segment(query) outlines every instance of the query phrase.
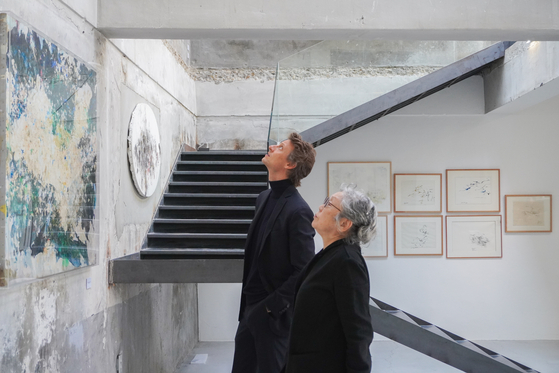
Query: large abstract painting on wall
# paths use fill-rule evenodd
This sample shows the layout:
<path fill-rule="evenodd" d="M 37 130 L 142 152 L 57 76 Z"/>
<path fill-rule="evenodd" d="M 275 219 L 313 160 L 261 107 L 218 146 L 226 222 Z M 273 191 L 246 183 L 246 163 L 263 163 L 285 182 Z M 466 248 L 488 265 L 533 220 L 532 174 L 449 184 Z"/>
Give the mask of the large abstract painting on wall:
<path fill-rule="evenodd" d="M 0 14 L 0 49 L 3 55 L 0 64 L 0 99 L 7 111 L 0 111 L 2 146 L 0 183 L 2 202 L 0 217 L 0 260 L 0 287 L 12 283 L 43 277 L 95 264 L 97 260 L 98 231 L 96 214 L 97 198 L 96 184 L 97 152 L 96 72 L 86 64 L 24 23 L 7 14 Z"/>

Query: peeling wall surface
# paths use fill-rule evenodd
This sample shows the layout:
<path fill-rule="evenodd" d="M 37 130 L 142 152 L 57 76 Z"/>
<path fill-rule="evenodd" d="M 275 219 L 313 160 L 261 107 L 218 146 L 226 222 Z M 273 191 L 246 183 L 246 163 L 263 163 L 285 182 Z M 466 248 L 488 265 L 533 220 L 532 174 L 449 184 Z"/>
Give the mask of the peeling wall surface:
<path fill-rule="evenodd" d="M 172 372 L 198 340 L 196 284 L 126 285 L 108 286 L 108 260 L 138 251 L 146 234 L 177 155 L 183 144 L 195 146 L 195 105 L 194 83 L 171 49 L 162 41 L 109 41 L 88 21 L 95 6 L 89 1 L 69 1 L 81 5 L 73 9 L 59 1 L 28 0 L 5 0 L 0 5 L 0 12 L 7 12 L 47 38 L 96 74 L 96 87 L 85 84 L 76 96 L 74 113 L 88 111 L 85 104 L 96 94 L 96 129 L 88 128 L 97 147 L 95 216 L 98 221 L 96 249 L 98 253 L 97 264 L 83 267 L 25 283 L 12 283 L 0 290 L 0 372 L 116 372 L 118 356 L 124 372 Z M 139 102 L 149 104 L 158 120 L 161 145 L 161 171 L 156 189 L 151 197 L 143 198 L 136 192 L 130 173 L 127 156 L 128 125 L 132 111 Z M 14 142 L 13 134 L 10 139 L 14 159 L 31 152 L 30 147 Z M 56 166 L 33 162 L 31 158 L 25 158 L 27 167 L 47 167 L 47 177 L 57 178 Z M 69 150 L 84 136 L 72 131 L 61 132 Z M 45 149 L 57 148 L 55 141 L 46 129 L 42 136 Z M 73 177 L 81 177 L 84 161 L 78 157 L 79 166 L 73 166 Z M 28 94 L 28 103 L 49 102 Z M 66 155 L 81 155 L 85 153 L 75 151 Z M 21 178 L 14 177 L 14 182 L 21 182 Z"/>

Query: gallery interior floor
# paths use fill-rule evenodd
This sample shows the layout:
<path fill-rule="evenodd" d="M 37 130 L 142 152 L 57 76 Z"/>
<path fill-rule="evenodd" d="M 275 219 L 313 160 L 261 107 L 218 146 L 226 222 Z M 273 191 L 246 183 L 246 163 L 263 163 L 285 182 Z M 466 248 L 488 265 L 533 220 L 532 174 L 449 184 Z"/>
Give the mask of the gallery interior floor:
<path fill-rule="evenodd" d="M 373 373 L 445 373 L 460 372 L 458 370 L 392 341 L 385 340 L 383 341 L 374 341 L 371 346 L 371 351 L 373 363 Z M 525 365 L 542 373 L 559 373 L 559 341 L 478 341 L 479 344 Z M 200 342 L 192 353 L 178 369 L 175 373 L 230 373 L 234 347 L 234 342 Z M 208 355 L 205 363 L 191 363 L 196 356 L 203 361 L 204 354 Z"/>

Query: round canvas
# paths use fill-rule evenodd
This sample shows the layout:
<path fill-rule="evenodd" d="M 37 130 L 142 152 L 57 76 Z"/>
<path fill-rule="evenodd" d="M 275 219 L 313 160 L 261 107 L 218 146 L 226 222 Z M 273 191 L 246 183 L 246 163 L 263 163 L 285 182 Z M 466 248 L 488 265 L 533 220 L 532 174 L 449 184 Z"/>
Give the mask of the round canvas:
<path fill-rule="evenodd" d="M 146 198 L 151 196 L 155 191 L 158 185 L 161 165 L 161 159 L 160 138 L 156 118 L 150 106 L 141 102 L 135 108 L 132 113 L 129 125 L 128 144 L 128 157 L 132 176 L 136 189 L 141 196 Z"/>

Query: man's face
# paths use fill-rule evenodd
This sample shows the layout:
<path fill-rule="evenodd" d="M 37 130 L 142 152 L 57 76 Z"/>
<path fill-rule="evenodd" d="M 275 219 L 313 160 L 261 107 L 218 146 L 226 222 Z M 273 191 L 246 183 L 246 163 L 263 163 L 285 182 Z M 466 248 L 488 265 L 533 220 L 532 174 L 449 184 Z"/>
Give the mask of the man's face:
<path fill-rule="evenodd" d="M 279 172 L 290 169 L 294 167 L 288 160 L 288 157 L 294 149 L 294 147 L 290 140 L 286 140 L 277 145 L 273 145 L 269 146 L 269 150 L 267 154 L 262 158 L 262 161 L 266 166 L 270 172 Z"/>

